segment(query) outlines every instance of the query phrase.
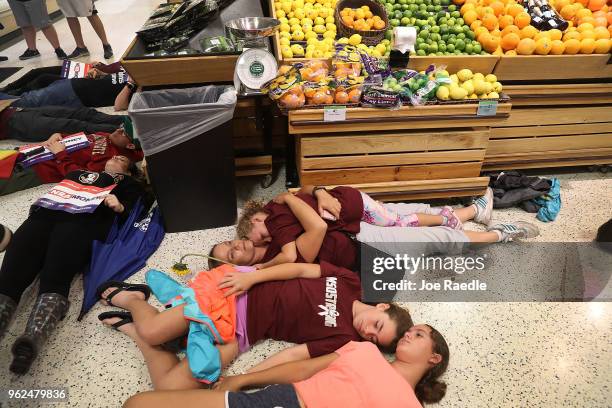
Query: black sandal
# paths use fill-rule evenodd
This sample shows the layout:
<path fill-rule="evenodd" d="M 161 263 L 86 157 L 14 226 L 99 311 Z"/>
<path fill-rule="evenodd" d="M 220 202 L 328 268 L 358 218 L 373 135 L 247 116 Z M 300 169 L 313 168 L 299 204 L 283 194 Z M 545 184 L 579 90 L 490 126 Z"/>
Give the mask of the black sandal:
<path fill-rule="evenodd" d="M 121 318 L 121 320 L 109 326 L 118 331 L 119 327 L 120 327 L 126 324 L 133 323 L 133 319 L 130 312 L 120 311 L 110 311 L 108 312 L 104 312 L 98 315 L 98 319 L 101 321 L 112 318 Z"/>
<path fill-rule="evenodd" d="M 97 288 L 97 297 L 100 299 L 105 300 L 110 306 L 119 307 L 112 304 L 112 298 L 119 293 L 123 291 L 137 291 L 143 293 L 145 297 L 145 301 L 147 301 L 151 294 L 151 289 L 145 284 L 135 284 L 118 281 L 107 281 Z M 116 287 L 117 289 L 110 293 L 106 298 L 102 298 L 102 293 L 111 287 Z"/>

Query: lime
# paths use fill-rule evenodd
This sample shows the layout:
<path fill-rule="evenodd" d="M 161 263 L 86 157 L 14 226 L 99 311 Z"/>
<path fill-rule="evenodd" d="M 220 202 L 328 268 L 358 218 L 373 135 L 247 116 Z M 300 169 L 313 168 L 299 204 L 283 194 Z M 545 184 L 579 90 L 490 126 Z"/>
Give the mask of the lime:
<path fill-rule="evenodd" d="M 407 10 L 403 12 L 403 17 L 408 18 L 412 17 L 412 11 L 408 10 Z"/>
<path fill-rule="evenodd" d="M 456 19 L 456 24 L 459 25 L 464 26 L 465 22 L 462 17 L 461 19 L 460 17 Z"/>
<path fill-rule="evenodd" d="M 482 52 L 482 48 L 480 44 L 478 43 L 473 46 L 473 52 L 476 54 L 478 54 Z"/>
<path fill-rule="evenodd" d="M 445 35 L 447 35 L 449 31 L 449 29 L 448 25 L 444 24 L 442 24 L 439 26 L 440 34 Z"/>
<path fill-rule="evenodd" d="M 458 34 L 463 33 L 463 30 L 461 26 L 457 25 L 455 25 L 452 30 L 452 31 L 454 34 Z"/>
<path fill-rule="evenodd" d="M 472 40 L 476 39 L 475 38 L 475 33 L 473 31 L 469 31 L 465 33 L 467 38 L 471 39 Z"/>
<path fill-rule="evenodd" d="M 456 18 L 460 18 L 461 16 L 460 12 L 458 11 L 455 11 L 451 12 L 451 17 Z"/>
<path fill-rule="evenodd" d="M 457 33 L 457 38 L 460 39 L 465 40 L 466 37 L 464 33 L 462 32 L 458 34 Z"/>
<path fill-rule="evenodd" d="M 445 52 L 447 51 L 447 47 L 446 44 L 442 43 L 439 43 L 438 46 L 439 51 L 441 52 Z"/>
<path fill-rule="evenodd" d="M 455 46 L 456 50 L 461 51 L 463 51 L 464 50 L 466 45 L 463 39 L 457 39 Z"/>
<path fill-rule="evenodd" d="M 465 52 L 468 54 L 472 54 L 473 52 L 473 45 L 470 43 L 469 43 L 465 45 Z"/>
<path fill-rule="evenodd" d="M 441 36 L 442 41 L 444 41 L 444 42 L 448 41 L 449 37 L 449 35 L 447 34 L 445 34 Z"/>
<path fill-rule="evenodd" d="M 389 40 L 391 41 L 393 37 L 393 30 L 387 30 L 385 34 L 385 39 Z"/>
<path fill-rule="evenodd" d="M 429 53 L 434 53 L 438 52 L 438 45 L 437 43 L 433 43 L 429 45 L 428 49 Z"/>
<path fill-rule="evenodd" d="M 419 32 L 419 37 L 422 38 L 427 39 L 429 36 L 429 31 L 425 29 Z"/>
<path fill-rule="evenodd" d="M 390 24 L 392 27 L 396 27 L 400 25 L 400 20 L 396 19 L 392 19 L 390 20 Z"/>
<path fill-rule="evenodd" d="M 457 10 L 457 6 L 453 4 L 449 5 L 448 8 L 449 12 L 453 12 Z"/>
<path fill-rule="evenodd" d="M 431 33 L 431 37 L 433 41 L 437 41 L 436 42 L 441 40 L 441 35 L 436 33 L 432 34 Z"/>
<path fill-rule="evenodd" d="M 455 45 L 451 43 L 452 44 L 447 44 L 447 51 L 451 53 L 455 51 Z"/>
<path fill-rule="evenodd" d="M 454 18 L 450 18 L 447 21 L 447 25 L 448 23 L 449 27 L 451 27 L 455 25 L 455 20 Z"/>
<path fill-rule="evenodd" d="M 417 52 L 417 55 L 420 56 L 426 56 L 426 54 L 425 50 L 421 49 L 420 48 Z"/>
<path fill-rule="evenodd" d="M 407 17 L 403 17 L 400 21 L 401 25 L 404 26 L 409 26 L 410 24 L 410 19 Z"/>

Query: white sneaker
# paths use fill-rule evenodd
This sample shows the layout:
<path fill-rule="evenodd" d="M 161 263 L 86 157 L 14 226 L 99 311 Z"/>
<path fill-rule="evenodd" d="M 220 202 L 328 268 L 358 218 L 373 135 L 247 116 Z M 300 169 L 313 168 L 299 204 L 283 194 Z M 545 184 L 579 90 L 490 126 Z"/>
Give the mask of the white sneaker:
<path fill-rule="evenodd" d="M 489 225 L 491 221 L 492 217 L 493 205 L 493 190 L 489 187 L 488 187 L 485 194 L 475 200 L 473 204 L 476 208 L 476 214 L 473 220 L 478 223 L 485 225 Z"/>
<path fill-rule="evenodd" d="M 507 224 L 497 224 L 488 228 L 487 227 L 487 231 L 499 231 L 501 234 L 501 242 L 508 242 L 518 238 L 533 238 L 539 236 L 539 229 L 536 225 L 526 222 L 520 221 L 515 222 Z"/>

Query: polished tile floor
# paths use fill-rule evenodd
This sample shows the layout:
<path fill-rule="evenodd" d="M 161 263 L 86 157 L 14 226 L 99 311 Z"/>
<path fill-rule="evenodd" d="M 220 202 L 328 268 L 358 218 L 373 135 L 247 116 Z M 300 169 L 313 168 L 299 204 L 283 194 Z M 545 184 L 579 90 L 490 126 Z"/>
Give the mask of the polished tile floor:
<path fill-rule="evenodd" d="M 612 304 L 601 302 L 584 303 L 407 303 L 416 322 L 428 322 L 445 334 L 451 349 L 450 367 L 444 378 L 449 385 L 447 397 L 440 403 L 440 407 L 509 407 L 609 407 L 612 396 L 610 382 L 612 368 Z M 72 307 L 67 317 L 44 349 L 28 375 L 19 378 L 9 373 L 10 345 L 24 327 L 36 288 L 25 294 L 17 317 L 0 346 L 0 388 L 68 387 L 70 403 L 54 405 L 69 407 L 118 407 L 129 395 L 151 388 L 145 365 L 136 347 L 121 334 L 102 327 L 95 316 L 106 308 L 98 305 L 79 323 L 76 319 L 82 296 L 81 278 L 76 278 L 70 296 Z M 582 171 L 576 174 L 558 171 L 562 186 L 563 209 L 556 222 L 548 224 L 538 223 L 542 233 L 536 240 L 543 242 L 587 241 L 593 240 L 596 228 L 612 216 L 612 176 Z M 144 0 L 100 0 L 96 3 L 118 58 L 128 45 L 135 31 L 158 1 Z M 148 262 L 149 267 L 168 270 L 180 253 L 207 252 L 212 244 L 233 237 L 233 227 L 186 233 L 168 234 L 158 251 Z M 27 216 L 29 205 L 47 189 L 42 187 L 0 198 L 0 222 L 15 230 Z M 256 179 L 240 179 L 239 184 L 240 203 L 249 198 L 270 199 L 284 188 L 282 176 L 271 188 L 263 190 Z M 280 349 L 284 344 L 277 342 L 263 342 L 237 360 L 229 372 L 242 371 Z M 49 44 L 39 35 L 39 48 L 44 58 L 20 65 L 29 67 L 57 64 Z M 495 221 L 525 220 L 533 222 L 533 216 L 518 209 L 495 211 Z M 83 31 L 93 59 L 101 59 L 101 48 L 87 22 L 83 21 Z M 66 50 L 72 49 L 73 42 L 65 21 L 61 20 L 55 25 Z M 22 42 L 1 52 L 11 58 L 4 66 L 18 66 L 15 60 L 25 47 Z M 204 262 L 194 260 L 189 265 L 196 270 L 204 268 Z M 133 281 L 143 281 L 144 269 L 132 277 Z M 0 148 L 15 145 L 10 141 L 3 141 Z M 20 403 L 11 407 L 37 406 Z"/>

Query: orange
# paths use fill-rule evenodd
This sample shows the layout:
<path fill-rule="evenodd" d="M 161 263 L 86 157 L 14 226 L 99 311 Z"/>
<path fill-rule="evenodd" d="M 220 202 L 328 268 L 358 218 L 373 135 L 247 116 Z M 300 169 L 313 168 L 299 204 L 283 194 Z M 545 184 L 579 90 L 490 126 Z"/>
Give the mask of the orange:
<path fill-rule="evenodd" d="M 485 51 L 492 53 L 499 47 L 500 43 L 500 39 L 497 37 L 490 35 L 485 35 L 484 37 L 483 35 L 483 40 L 481 43 Z"/>
<path fill-rule="evenodd" d="M 561 16 L 565 19 L 567 20 L 571 20 L 575 17 L 576 11 L 573 5 L 565 5 L 560 11 Z"/>
<path fill-rule="evenodd" d="M 596 27 L 594 30 L 595 36 L 596 34 L 596 39 L 608 39 L 610 38 L 610 34 L 607 28 L 601 27 Z"/>
<path fill-rule="evenodd" d="M 563 41 L 566 41 L 572 39 L 581 40 L 582 37 L 580 33 L 576 31 L 570 31 L 572 32 L 567 32 L 563 37 Z"/>
<path fill-rule="evenodd" d="M 585 7 L 588 5 L 589 1 L 590 0 L 576 0 L 575 3 L 576 4 L 580 4 Z"/>
<path fill-rule="evenodd" d="M 534 40 L 530 38 L 524 38 L 522 39 L 521 39 L 518 45 L 516 50 L 519 55 L 532 55 L 536 48 L 536 44 Z"/>
<path fill-rule="evenodd" d="M 482 18 L 483 26 L 485 27 L 490 31 L 491 31 L 498 27 L 498 21 L 494 14 L 487 14 Z"/>
<path fill-rule="evenodd" d="M 612 42 L 608 39 L 598 39 L 597 41 L 596 39 L 594 53 L 601 54 L 605 54 L 609 52 L 610 48 L 610 42 Z"/>
<path fill-rule="evenodd" d="M 606 15 L 609 27 L 610 26 L 612 26 L 612 11 L 608 11 Z"/>
<path fill-rule="evenodd" d="M 514 25 L 510 25 L 508 26 L 502 30 L 501 35 L 504 36 L 511 33 L 514 33 L 520 36 L 520 34 L 521 30 L 517 27 Z"/>
<path fill-rule="evenodd" d="M 505 55 L 508 56 L 516 56 L 517 54 L 518 53 L 514 50 L 509 50 L 505 52 Z"/>
<path fill-rule="evenodd" d="M 596 43 L 594 39 L 590 38 L 586 38 L 581 41 L 580 53 L 583 54 L 592 54 L 595 48 Z"/>
<path fill-rule="evenodd" d="M 595 24 L 595 19 L 592 17 L 588 16 L 581 19 L 578 19 L 577 22 L 578 25 L 585 24 L 589 24 L 593 26 L 594 28 Z"/>
<path fill-rule="evenodd" d="M 462 7 L 461 5 L 460 11 L 462 15 L 466 13 L 469 10 L 474 10 L 476 6 L 475 5 L 474 3 L 465 3 Z"/>
<path fill-rule="evenodd" d="M 478 15 L 476 11 L 472 10 L 468 10 L 464 15 L 463 13 L 463 18 L 466 24 L 469 25 L 478 20 Z"/>
<path fill-rule="evenodd" d="M 499 29 L 495 29 L 490 32 L 490 34 L 497 37 L 501 37 L 501 33 Z"/>
<path fill-rule="evenodd" d="M 599 16 L 594 18 L 593 23 L 596 27 L 607 27 L 608 24 L 607 19 L 605 16 Z"/>
<path fill-rule="evenodd" d="M 549 36 L 551 39 L 552 40 L 561 40 L 563 34 L 560 30 L 556 29 L 553 29 L 548 31 Z"/>
<path fill-rule="evenodd" d="M 590 23 L 583 23 L 579 25 L 578 24 L 577 31 L 581 33 L 588 30 L 592 30 L 594 29 L 594 25 Z"/>
<path fill-rule="evenodd" d="M 593 11 L 597 11 L 606 6 L 606 0 L 590 0 L 588 3 L 588 5 L 589 9 Z"/>
<path fill-rule="evenodd" d="M 512 16 L 512 17 L 516 17 L 519 13 L 525 12 L 525 9 L 521 6 L 518 4 L 512 4 L 508 9 L 507 15 L 508 14 Z"/>
<path fill-rule="evenodd" d="M 534 27 L 530 25 L 526 26 L 527 27 L 522 28 L 520 34 L 521 38 L 533 38 L 538 32 L 538 30 Z"/>
<path fill-rule="evenodd" d="M 475 20 L 470 26 L 471 30 L 475 32 L 477 28 L 482 27 L 482 22 L 479 20 Z"/>
<path fill-rule="evenodd" d="M 542 37 L 536 41 L 536 46 L 535 53 L 539 55 L 547 55 L 550 53 L 551 49 L 551 45 L 552 41 L 547 37 Z"/>
<path fill-rule="evenodd" d="M 581 38 L 584 39 L 595 39 L 597 38 L 596 34 L 594 30 L 586 30 L 581 33 Z"/>
<path fill-rule="evenodd" d="M 502 50 L 503 48 L 506 52 L 508 50 L 512 50 L 516 48 L 520 41 L 520 37 L 518 34 L 514 33 L 510 33 L 502 37 L 501 44 Z"/>
<path fill-rule="evenodd" d="M 579 9 L 575 14 L 575 17 L 579 19 L 582 19 L 586 17 L 591 17 L 592 15 L 592 14 L 591 10 L 584 8 L 583 9 Z"/>
<path fill-rule="evenodd" d="M 570 4 L 570 1 L 568 0 L 556 0 L 554 3 L 554 8 L 558 10 L 560 10 L 566 5 Z"/>
<path fill-rule="evenodd" d="M 560 55 L 564 53 L 565 49 L 565 44 L 560 40 L 553 40 L 551 44 L 551 48 L 550 53 L 552 55 Z"/>
<path fill-rule="evenodd" d="M 544 31 L 540 31 L 542 32 L 538 32 L 533 38 L 536 42 L 541 38 L 550 38 L 548 32 Z"/>
<path fill-rule="evenodd" d="M 453 0 L 453 3 L 457 5 L 461 5 L 464 4 L 465 0 Z"/>
<path fill-rule="evenodd" d="M 498 16 L 500 16 L 504 11 L 504 4 L 500 1 L 493 1 L 490 5 L 490 6 L 493 10 L 495 15 Z"/>
<path fill-rule="evenodd" d="M 499 17 L 498 21 L 499 25 L 500 28 L 503 29 L 511 25 L 513 25 L 514 20 L 512 16 L 506 15 L 502 15 L 504 16 Z"/>
<path fill-rule="evenodd" d="M 570 55 L 577 54 L 580 50 L 581 46 L 581 42 L 577 39 L 570 39 L 566 41 L 564 41 L 565 47 L 565 54 L 572 54 Z"/>
<path fill-rule="evenodd" d="M 522 13 L 517 14 L 514 19 L 515 25 L 519 28 L 523 28 L 529 25 L 531 21 L 529 14 L 525 12 L 520 12 Z"/>

